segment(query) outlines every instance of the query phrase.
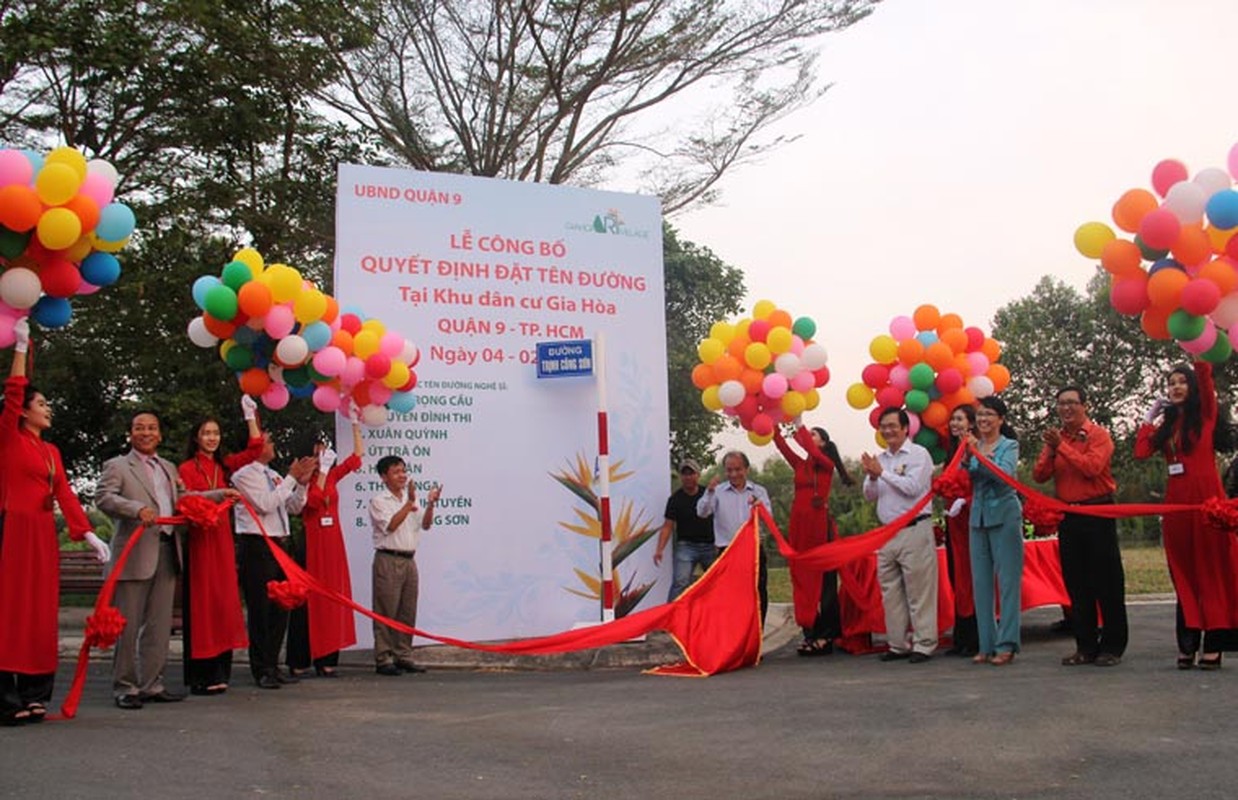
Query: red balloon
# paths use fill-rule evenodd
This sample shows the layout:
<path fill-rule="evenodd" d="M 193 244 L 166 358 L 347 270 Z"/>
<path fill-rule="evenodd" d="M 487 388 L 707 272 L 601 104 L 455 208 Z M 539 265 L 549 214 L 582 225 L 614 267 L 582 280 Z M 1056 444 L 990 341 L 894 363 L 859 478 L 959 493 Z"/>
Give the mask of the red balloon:
<path fill-rule="evenodd" d="M 878 407 L 901 407 L 904 402 L 904 392 L 896 387 L 891 386 L 887 386 L 876 392 L 876 399 Z"/>
<path fill-rule="evenodd" d="M 828 366 L 823 366 L 817 370 L 813 371 L 814 381 L 814 385 L 817 387 L 823 387 L 828 383 L 830 376 L 830 372 Z"/>
<path fill-rule="evenodd" d="M 771 326 L 768 320 L 760 319 L 754 321 L 749 325 L 748 332 L 750 340 L 754 342 L 765 342 Z"/>
<path fill-rule="evenodd" d="M 1221 298 L 1221 292 L 1219 288 L 1213 281 L 1202 278 L 1197 278 L 1190 281 L 1182 291 L 1181 304 L 1183 309 L 1194 315 L 1205 315 L 1211 313 L 1217 306 Z"/>
<path fill-rule="evenodd" d="M 354 335 L 360 331 L 362 327 L 362 322 L 355 314 L 343 314 L 340 319 L 341 321 L 341 328 L 349 333 Z"/>
<path fill-rule="evenodd" d="M 967 344 L 966 348 L 967 352 L 974 352 L 980 350 L 984 342 L 986 337 L 983 331 L 979 328 L 974 326 L 964 329 L 967 336 Z"/>
<path fill-rule="evenodd" d="M 73 296 L 81 284 L 82 279 L 79 270 L 68 260 L 61 258 L 54 258 L 40 269 L 38 274 L 44 292 L 53 297 L 68 298 Z"/>
<path fill-rule="evenodd" d="M 761 436 L 772 435 L 774 428 L 774 423 L 769 415 L 762 413 L 758 413 L 753 417 L 750 429 L 755 433 Z"/>
<path fill-rule="evenodd" d="M 1141 272 L 1139 275 L 1116 281 L 1112 284 L 1110 291 L 1110 298 L 1111 304 L 1115 310 L 1124 315 L 1133 316 L 1142 313 L 1148 306 L 1150 302 L 1146 291 L 1147 279 Z"/>
<path fill-rule="evenodd" d="M 864 368 L 862 372 L 861 379 L 865 385 L 875 390 L 885 385 L 889 382 L 889 369 L 887 366 L 875 363 L 871 363 Z"/>
<path fill-rule="evenodd" d="M 962 373 L 956 368 L 952 367 L 948 367 L 939 374 L 936 379 L 936 387 L 944 394 L 950 394 L 958 390 L 963 385 L 964 379 Z"/>
<path fill-rule="evenodd" d="M 879 404 L 870 411 L 869 416 L 869 422 L 871 427 L 875 429 L 879 428 L 879 418 L 881 413 L 885 407 Z"/>
<path fill-rule="evenodd" d="M 366 375 L 373 379 L 381 379 L 389 373 L 391 368 L 391 358 L 381 353 L 374 353 L 365 359 Z"/>
<path fill-rule="evenodd" d="M 1172 248 L 1177 241 L 1181 232 L 1181 224 L 1177 218 L 1169 209 L 1160 208 L 1147 214 L 1140 223 L 1139 234 L 1141 239 L 1148 247 L 1160 250 L 1166 250 Z"/>

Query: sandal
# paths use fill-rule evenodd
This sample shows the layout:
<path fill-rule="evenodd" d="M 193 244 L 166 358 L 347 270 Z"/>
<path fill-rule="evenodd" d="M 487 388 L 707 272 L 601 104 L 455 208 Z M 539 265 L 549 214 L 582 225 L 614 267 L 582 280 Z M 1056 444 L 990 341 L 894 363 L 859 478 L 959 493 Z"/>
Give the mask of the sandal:
<path fill-rule="evenodd" d="M 977 653 L 972 658 L 972 664 L 984 664 L 989 663 L 992 657 L 990 654 L 982 653 Z"/>
<path fill-rule="evenodd" d="M 1097 657 L 1079 652 L 1073 654 L 1061 659 L 1062 666 L 1073 666 L 1091 664 L 1095 662 Z"/>
<path fill-rule="evenodd" d="M 806 639 L 797 649 L 797 655 L 809 657 L 828 655 L 833 653 L 834 645 L 832 639 Z"/>
<path fill-rule="evenodd" d="M 1192 669 L 1195 665 L 1195 658 L 1194 654 L 1184 655 L 1180 653 L 1176 662 L 1178 670 L 1187 670 Z"/>
<path fill-rule="evenodd" d="M 0 725 L 7 727 L 13 727 L 21 725 L 31 721 L 32 715 L 29 709 L 24 708 L 5 713 L 0 719 Z"/>
<path fill-rule="evenodd" d="M 27 721 L 31 723 L 36 723 L 41 722 L 46 718 L 47 710 L 44 704 L 40 702 L 33 702 L 26 705 L 26 710 L 30 715 Z"/>
<path fill-rule="evenodd" d="M 332 667 L 322 667 L 316 666 L 314 668 L 317 676 L 324 678 L 338 678 L 338 671 Z"/>
<path fill-rule="evenodd" d="M 1198 661 L 1199 668 L 1203 670 L 1216 670 L 1221 668 L 1222 664 L 1222 654 L 1219 652 L 1215 653 L 1206 653 L 1201 655 Z"/>
<path fill-rule="evenodd" d="M 1003 652 L 995 655 L 990 659 L 989 663 L 996 667 L 1005 666 L 1011 664 L 1015 657 L 1015 652 Z"/>

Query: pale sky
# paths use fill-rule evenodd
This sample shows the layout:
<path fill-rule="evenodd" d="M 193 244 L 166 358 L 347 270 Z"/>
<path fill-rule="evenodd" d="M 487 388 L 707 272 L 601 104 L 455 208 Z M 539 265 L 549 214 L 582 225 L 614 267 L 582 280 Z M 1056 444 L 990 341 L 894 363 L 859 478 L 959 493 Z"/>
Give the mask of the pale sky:
<path fill-rule="evenodd" d="M 890 320 L 928 302 L 990 332 L 995 310 L 1029 293 L 1042 275 L 1051 274 L 1082 290 L 1093 268 L 1073 247 L 1073 232 L 1084 221 L 1106 221 L 1119 194 L 1132 187 L 1150 188 L 1151 168 L 1163 158 L 1180 158 L 1192 172 L 1225 164 L 1229 150 L 1238 140 L 1238 61 L 1232 37 L 1238 30 L 1238 3 L 1231 0 L 1023 0 L 886 0 L 862 23 L 825 41 L 819 74 L 834 85 L 819 102 L 784 121 L 778 131 L 803 137 L 723 181 L 721 203 L 670 219 L 683 235 L 746 273 L 747 315 L 756 299 L 770 299 L 793 314 L 815 318 L 832 374 L 818 409 L 805 415 L 805 423 L 826 426 L 848 458 L 876 449 L 866 413 L 848 407 L 844 394 L 869 361 L 868 341 L 887 330 Z M 743 435 L 724 438 L 727 447 L 740 443 L 761 462 L 776 450 L 752 448 Z"/>

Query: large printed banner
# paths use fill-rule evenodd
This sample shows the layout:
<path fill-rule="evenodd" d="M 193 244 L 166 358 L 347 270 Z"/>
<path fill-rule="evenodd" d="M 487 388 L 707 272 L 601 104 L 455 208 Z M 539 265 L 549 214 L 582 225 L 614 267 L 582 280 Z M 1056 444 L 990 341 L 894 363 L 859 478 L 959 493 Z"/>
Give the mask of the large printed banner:
<path fill-rule="evenodd" d="M 342 305 L 376 316 L 420 347 L 416 408 L 366 432 L 363 471 L 341 485 L 341 509 L 356 598 L 369 604 L 373 545 L 366 507 L 371 495 L 385 490 L 373 467 L 388 453 L 407 461 L 421 499 L 436 482 L 443 488 L 433 527 L 422 535 L 417 554 L 421 585 L 417 627 L 457 638 L 479 640 L 543 635 L 600 619 L 599 520 L 595 507 L 598 385 L 596 377 L 536 378 L 536 343 L 604 337 L 610 435 L 611 493 L 619 613 L 664 602 L 670 579 L 668 563 L 659 572 L 651 560 L 668 488 L 668 420 L 660 206 L 654 198 L 565 187 L 341 164 L 338 184 L 335 295 Z M 359 646 L 371 644 L 371 627 L 359 620 Z M 342 456 L 351 438 L 342 424 L 337 435 Z"/>

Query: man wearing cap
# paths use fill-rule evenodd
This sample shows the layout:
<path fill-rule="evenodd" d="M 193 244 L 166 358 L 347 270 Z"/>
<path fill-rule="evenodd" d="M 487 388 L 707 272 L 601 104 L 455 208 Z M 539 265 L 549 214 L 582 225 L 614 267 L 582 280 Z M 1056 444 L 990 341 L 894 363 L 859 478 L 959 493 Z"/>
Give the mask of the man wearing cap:
<path fill-rule="evenodd" d="M 740 451 L 732 450 L 723 455 L 722 464 L 726 479 L 724 484 L 716 474 L 697 502 L 697 515 L 703 517 L 712 517 L 713 525 L 714 543 L 719 552 L 726 548 L 751 517 L 753 507 L 758 503 L 763 504 L 767 511 L 771 511 L 770 500 L 765 488 L 747 479 L 750 463 L 747 455 Z M 762 623 L 768 607 L 768 577 L 767 558 L 764 547 L 759 547 L 758 590 Z"/>
<path fill-rule="evenodd" d="M 882 661 L 908 660 L 912 663 L 928 662 L 936 648 L 938 639 L 937 614 L 938 564 L 930 516 L 927 512 L 919 514 L 877 552 L 877 573 L 884 606 L 888 651 L 880 657 Z M 875 456 L 863 453 L 860 464 L 866 477 L 862 487 L 865 498 L 876 503 L 877 517 L 885 525 L 913 508 L 930 490 L 933 467 L 931 455 L 924 447 L 909 441 L 910 420 L 905 409 L 887 406 L 879 415 L 879 431 L 888 448 Z M 909 623 L 912 630 L 910 645 L 908 639 Z"/>
<path fill-rule="evenodd" d="M 712 522 L 697 515 L 696 507 L 703 491 L 699 485 L 700 467 L 694 459 L 684 459 L 678 469 L 682 487 L 668 498 L 654 557 L 654 566 L 660 566 L 666 546 L 674 532 L 673 563 L 673 580 L 668 599 L 672 601 L 693 583 L 695 568 L 699 564 L 703 571 L 708 569 L 717 557 Z"/>

